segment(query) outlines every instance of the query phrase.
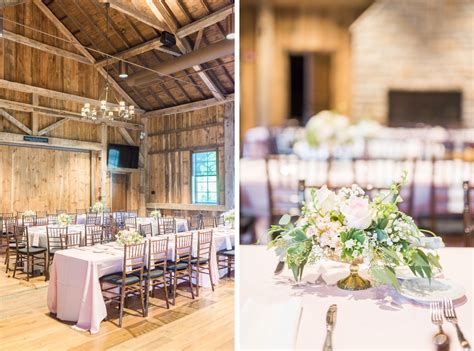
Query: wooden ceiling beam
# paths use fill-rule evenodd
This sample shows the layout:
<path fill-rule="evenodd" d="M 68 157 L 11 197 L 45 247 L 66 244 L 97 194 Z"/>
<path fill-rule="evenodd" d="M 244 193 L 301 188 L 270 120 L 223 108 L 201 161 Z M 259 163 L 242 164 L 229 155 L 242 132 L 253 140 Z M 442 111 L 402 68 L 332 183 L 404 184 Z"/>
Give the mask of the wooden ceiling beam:
<path fill-rule="evenodd" d="M 84 103 L 88 103 L 99 106 L 100 101 L 95 99 L 89 98 L 67 93 L 34 86 L 15 82 L 6 80 L 0 79 L 0 88 L 4 88 L 7 89 L 26 93 L 37 94 L 40 96 L 62 100 L 71 101 L 84 104 Z M 117 108 L 120 106 L 118 104 L 108 103 L 109 107 Z M 136 111 L 141 113 L 145 111 L 140 109 L 136 109 Z"/>
<path fill-rule="evenodd" d="M 96 60 L 89 52 L 69 30 L 65 26 L 44 3 L 40 0 L 33 0 L 34 3 L 41 11 L 55 26 L 58 30 L 63 35 L 74 44 L 78 51 L 82 53 L 86 58 L 88 58 L 91 64 L 95 64 Z M 112 86 L 118 93 L 121 96 L 130 104 L 137 106 L 139 106 L 128 94 L 112 77 L 108 76 L 106 70 L 102 67 L 96 67 L 97 71 L 105 78 L 109 77 L 109 81 Z"/>
<path fill-rule="evenodd" d="M 233 13 L 234 9 L 234 5 L 232 4 L 225 7 L 202 18 L 180 28 L 176 32 L 176 36 L 179 38 L 183 38 L 191 34 L 199 31 L 212 25 L 220 22 L 226 19 L 229 15 Z"/>
<path fill-rule="evenodd" d="M 0 99 L 0 107 L 5 109 L 31 113 L 36 112 L 39 114 L 43 114 L 55 118 L 64 118 L 78 122 L 82 123 L 97 124 L 102 122 L 110 126 L 117 127 L 122 127 L 131 130 L 140 130 L 140 131 L 144 129 L 143 125 L 134 123 L 119 121 L 108 121 L 110 120 L 102 121 L 94 121 L 87 119 L 83 119 L 80 114 L 81 113 L 76 112 L 57 109 L 40 106 L 35 106 L 31 104 L 12 101 Z"/>
<path fill-rule="evenodd" d="M 188 112 L 201 109 L 206 108 L 217 105 L 232 101 L 234 100 L 234 93 L 226 96 L 224 100 L 220 100 L 213 98 L 208 99 L 170 107 L 162 109 L 151 111 L 145 113 L 140 117 L 145 118 L 150 118 L 163 116 L 172 114 Z"/>
<path fill-rule="evenodd" d="M 3 38 L 11 41 L 31 47 L 46 52 L 69 59 L 86 64 L 91 64 L 90 60 L 85 57 L 66 50 L 61 49 L 32 39 L 19 34 L 18 34 L 5 30 L 3 32 Z"/>
<path fill-rule="evenodd" d="M 176 33 L 178 30 L 178 23 L 168 6 L 158 0 L 146 0 L 149 7 L 153 13 L 156 18 L 163 17 L 166 24 L 171 32 Z M 197 65 L 192 67 L 198 74 L 201 79 L 211 92 L 214 97 L 218 100 L 224 100 L 224 96 L 217 86 L 208 75 L 207 73 L 203 71 L 200 65 Z M 176 37 L 176 44 L 179 49 L 184 54 L 188 53 L 192 51 L 192 47 L 187 38 L 182 38 Z"/>
<path fill-rule="evenodd" d="M 110 7 L 129 16 L 134 18 L 139 21 L 144 23 L 151 27 L 152 27 L 160 31 L 164 31 L 167 30 L 167 26 L 158 18 L 155 19 L 140 11 L 136 8 L 125 5 L 123 2 L 116 0 L 99 0 L 99 2 L 104 3 L 106 2 L 110 3 Z"/>
<path fill-rule="evenodd" d="M 136 144 L 132 137 L 129 133 L 125 128 L 119 127 L 118 130 L 119 132 L 129 145 L 136 146 Z"/>
<path fill-rule="evenodd" d="M 48 137 L 48 144 L 44 143 L 32 142 L 23 140 L 24 135 L 4 132 L 0 132 L 0 144 L 17 145 L 24 145 L 33 147 L 50 148 L 70 149 L 75 150 L 84 150 L 101 151 L 102 147 L 101 143 L 89 142 L 75 140 L 58 138 Z"/>
<path fill-rule="evenodd" d="M 26 133 L 30 135 L 32 134 L 32 130 L 29 128 L 6 111 L 2 109 L 0 109 L 0 115 L 2 116 L 11 123 Z"/>

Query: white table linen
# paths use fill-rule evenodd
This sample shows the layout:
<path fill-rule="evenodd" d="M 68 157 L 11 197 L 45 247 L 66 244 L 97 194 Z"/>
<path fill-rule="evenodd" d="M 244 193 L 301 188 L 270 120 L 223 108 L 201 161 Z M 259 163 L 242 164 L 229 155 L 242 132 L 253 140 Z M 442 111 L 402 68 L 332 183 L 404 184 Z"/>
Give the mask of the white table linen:
<path fill-rule="evenodd" d="M 138 217 L 137 220 L 137 229 L 139 225 L 153 224 L 152 225 L 152 232 L 154 236 L 158 235 L 158 221 L 153 217 Z M 176 224 L 176 228 L 177 232 L 185 232 L 189 230 L 188 227 L 188 221 L 184 218 L 175 218 Z"/>
<path fill-rule="evenodd" d="M 50 271 L 50 281 L 48 289 L 48 307 L 51 312 L 57 314 L 57 319 L 76 322 L 74 327 L 95 333 L 99 331 L 101 321 L 106 317 L 107 313 L 100 286 L 99 278 L 105 275 L 123 271 L 123 247 L 119 247 L 115 242 L 91 247 L 75 248 L 56 252 Z M 219 273 L 215 252 L 227 248 L 227 244 L 233 242 L 235 235 L 233 231 L 215 231 L 211 253 L 211 269 L 213 273 L 213 281 L 216 286 L 219 280 Z M 200 274 L 199 286 L 210 286 L 209 276 Z M 170 235 L 168 258 L 174 259 L 174 241 Z M 193 254 L 197 255 L 197 237 L 195 234 L 193 245 Z M 106 252 L 93 252 L 104 248 Z"/>
<path fill-rule="evenodd" d="M 47 247 L 47 226 L 32 226 L 28 228 L 29 241 L 31 246 L 40 247 Z M 82 237 L 84 237 L 85 229 L 85 225 L 68 225 L 68 233 L 78 233 L 78 232 L 82 233 Z M 53 225 L 49 227 L 58 227 Z"/>
<path fill-rule="evenodd" d="M 295 349 L 321 349 L 325 338 L 326 331 L 325 324 L 326 312 L 329 306 L 335 303 L 338 307 L 336 327 L 333 336 L 334 350 L 435 350 L 432 338 L 438 329 L 431 323 L 429 307 L 402 297 L 392 287 L 384 286 L 356 292 L 342 290 L 333 285 L 329 286 L 324 283 L 315 283 L 315 271 L 320 272 L 319 267 L 306 266 L 302 282 L 310 281 L 299 286 L 291 285 L 292 276 L 290 271 L 286 269 L 277 277 L 273 273 L 278 260 L 274 252 L 263 246 L 240 246 L 240 275 L 246 278 L 241 280 L 240 291 L 241 321 L 256 316 L 262 319 L 262 325 L 274 323 L 268 320 L 269 316 L 259 312 L 257 306 L 250 313 L 242 307 L 249 301 L 254 301 L 263 305 L 270 303 L 279 304 L 296 297 L 301 299 L 303 310 L 295 345 Z M 460 325 L 471 345 L 474 341 L 473 305 L 474 277 L 474 248 L 444 248 L 439 251 L 444 277 L 462 285 L 466 291 L 466 297 L 455 303 Z M 444 329 L 451 339 L 451 350 L 461 350 L 454 327 L 446 322 Z M 244 339 L 246 325 L 241 324 L 240 342 L 248 349 L 252 348 L 252 342 Z M 280 323 L 288 323 L 285 319 Z"/>

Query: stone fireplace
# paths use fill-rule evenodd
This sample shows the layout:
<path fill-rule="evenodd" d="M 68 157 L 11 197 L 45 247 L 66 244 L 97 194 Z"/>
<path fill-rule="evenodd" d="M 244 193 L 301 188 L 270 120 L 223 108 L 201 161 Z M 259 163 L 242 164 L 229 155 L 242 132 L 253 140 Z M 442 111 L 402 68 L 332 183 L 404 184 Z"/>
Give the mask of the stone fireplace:
<path fill-rule="evenodd" d="M 474 53 L 474 29 L 472 21 L 474 14 L 474 2 L 469 0 L 377 0 L 351 25 L 352 79 L 352 115 L 357 118 L 367 117 L 398 126 L 420 123 L 458 127 L 463 126 L 474 127 L 474 69 L 472 60 Z"/>

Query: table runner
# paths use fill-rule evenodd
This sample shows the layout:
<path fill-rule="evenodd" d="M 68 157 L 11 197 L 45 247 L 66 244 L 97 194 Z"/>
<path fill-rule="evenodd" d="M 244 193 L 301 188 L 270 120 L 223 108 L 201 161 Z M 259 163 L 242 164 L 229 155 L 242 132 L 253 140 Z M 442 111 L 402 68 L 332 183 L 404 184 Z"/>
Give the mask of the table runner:
<path fill-rule="evenodd" d="M 123 267 L 123 248 L 114 249 L 115 243 L 90 247 L 57 251 L 50 269 L 50 280 L 47 299 L 49 311 L 57 314 L 57 319 L 76 322 L 75 327 L 95 333 L 99 331 L 101 321 L 105 318 L 107 313 L 98 278 L 108 274 L 121 271 Z M 231 249 L 227 246 L 233 243 L 235 235 L 234 230 L 221 230 L 214 231 L 213 244 L 211 250 L 211 266 L 213 273 L 213 281 L 216 286 L 222 272 L 218 272 L 217 260 L 215 252 L 224 249 Z M 210 281 L 208 275 L 200 275 L 199 286 L 210 286 Z M 168 257 L 173 259 L 174 253 L 174 241 L 170 239 Z M 99 247 L 109 247 L 108 252 L 101 253 L 93 252 Z M 193 245 L 193 254 L 197 254 L 197 237 L 195 234 Z"/>
<path fill-rule="evenodd" d="M 240 284 L 240 307 L 243 314 L 242 306 L 251 301 L 264 305 L 269 304 L 275 305 L 284 303 L 291 298 L 301 298 L 303 309 L 296 344 L 297 349 L 321 349 L 325 338 L 325 317 L 328 307 L 335 302 L 338 306 L 338 314 L 333 339 L 334 350 L 435 350 L 432 339 L 437 329 L 431 324 L 429 307 L 411 301 L 402 297 L 391 287 L 384 286 L 357 292 L 344 291 L 334 286 L 313 284 L 296 287 L 288 283 L 291 274 L 287 269 L 279 276 L 274 276 L 273 272 L 278 262 L 274 252 L 263 246 L 240 246 L 240 273 L 243 278 Z M 472 299 L 474 288 L 474 248 L 444 248 L 439 251 L 444 277 L 462 285 L 466 291 L 466 299 L 459 302 L 456 308 L 461 327 L 471 344 L 474 342 L 473 304 Z M 453 325 L 445 324 L 444 329 L 451 339 L 451 350 L 461 350 Z M 311 277 L 313 267 L 306 267 L 303 279 Z M 260 314 L 254 309 L 251 313 L 265 319 L 265 315 Z M 248 340 L 240 340 L 243 345 L 253 344 Z M 241 325 L 241 338 L 244 334 L 245 325 Z M 242 315 L 241 320 L 253 317 Z"/>

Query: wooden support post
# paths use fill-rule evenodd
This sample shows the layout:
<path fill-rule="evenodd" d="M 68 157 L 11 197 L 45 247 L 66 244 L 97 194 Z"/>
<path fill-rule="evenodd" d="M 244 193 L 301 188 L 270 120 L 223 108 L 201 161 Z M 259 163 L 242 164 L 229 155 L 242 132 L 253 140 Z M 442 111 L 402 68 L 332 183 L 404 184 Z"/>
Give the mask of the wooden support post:
<path fill-rule="evenodd" d="M 38 135 L 38 122 L 39 115 L 38 117 L 38 112 L 34 111 L 33 110 L 31 117 L 32 134 L 34 135 Z M 32 93 L 32 105 L 34 106 L 38 106 L 39 104 L 39 100 L 38 95 L 34 93 L 33 95 Z"/>
<path fill-rule="evenodd" d="M 146 216 L 146 206 L 148 193 L 148 176 L 147 172 L 149 168 L 148 161 L 148 146 L 147 141 L 148 137 L 147 132 L 148 121 L 145 120 L 144 123 L 145 132 L 145 136 L 140 142 L 140 165 L 139 163 L 140 171 L 139 199 L 139 212 L 141 216 Z"/>
<path fill-rule="evenodd" d="M 235 204 L 235 188 L 234 190 L 235 172 L 234 162 L 235 156 L 234 131 L 234 102 L 229 102 L 224 105 L 224 149 L 225 159 L 224 163 L 225 175 L 225 205 L 226 209 L 234 208 Z"/>
<path fill-rule="evenodd" d="M 107 179 L 107 140 L 108 136 L 107 135 L 108 129 L 106 124 L 101 124 L 101 140 L 100 163 L 100 185 L 101 183 L 100 192 L 100 199 L 104 206 L 107 207 L 107 191 L 106 187 Z"/>

